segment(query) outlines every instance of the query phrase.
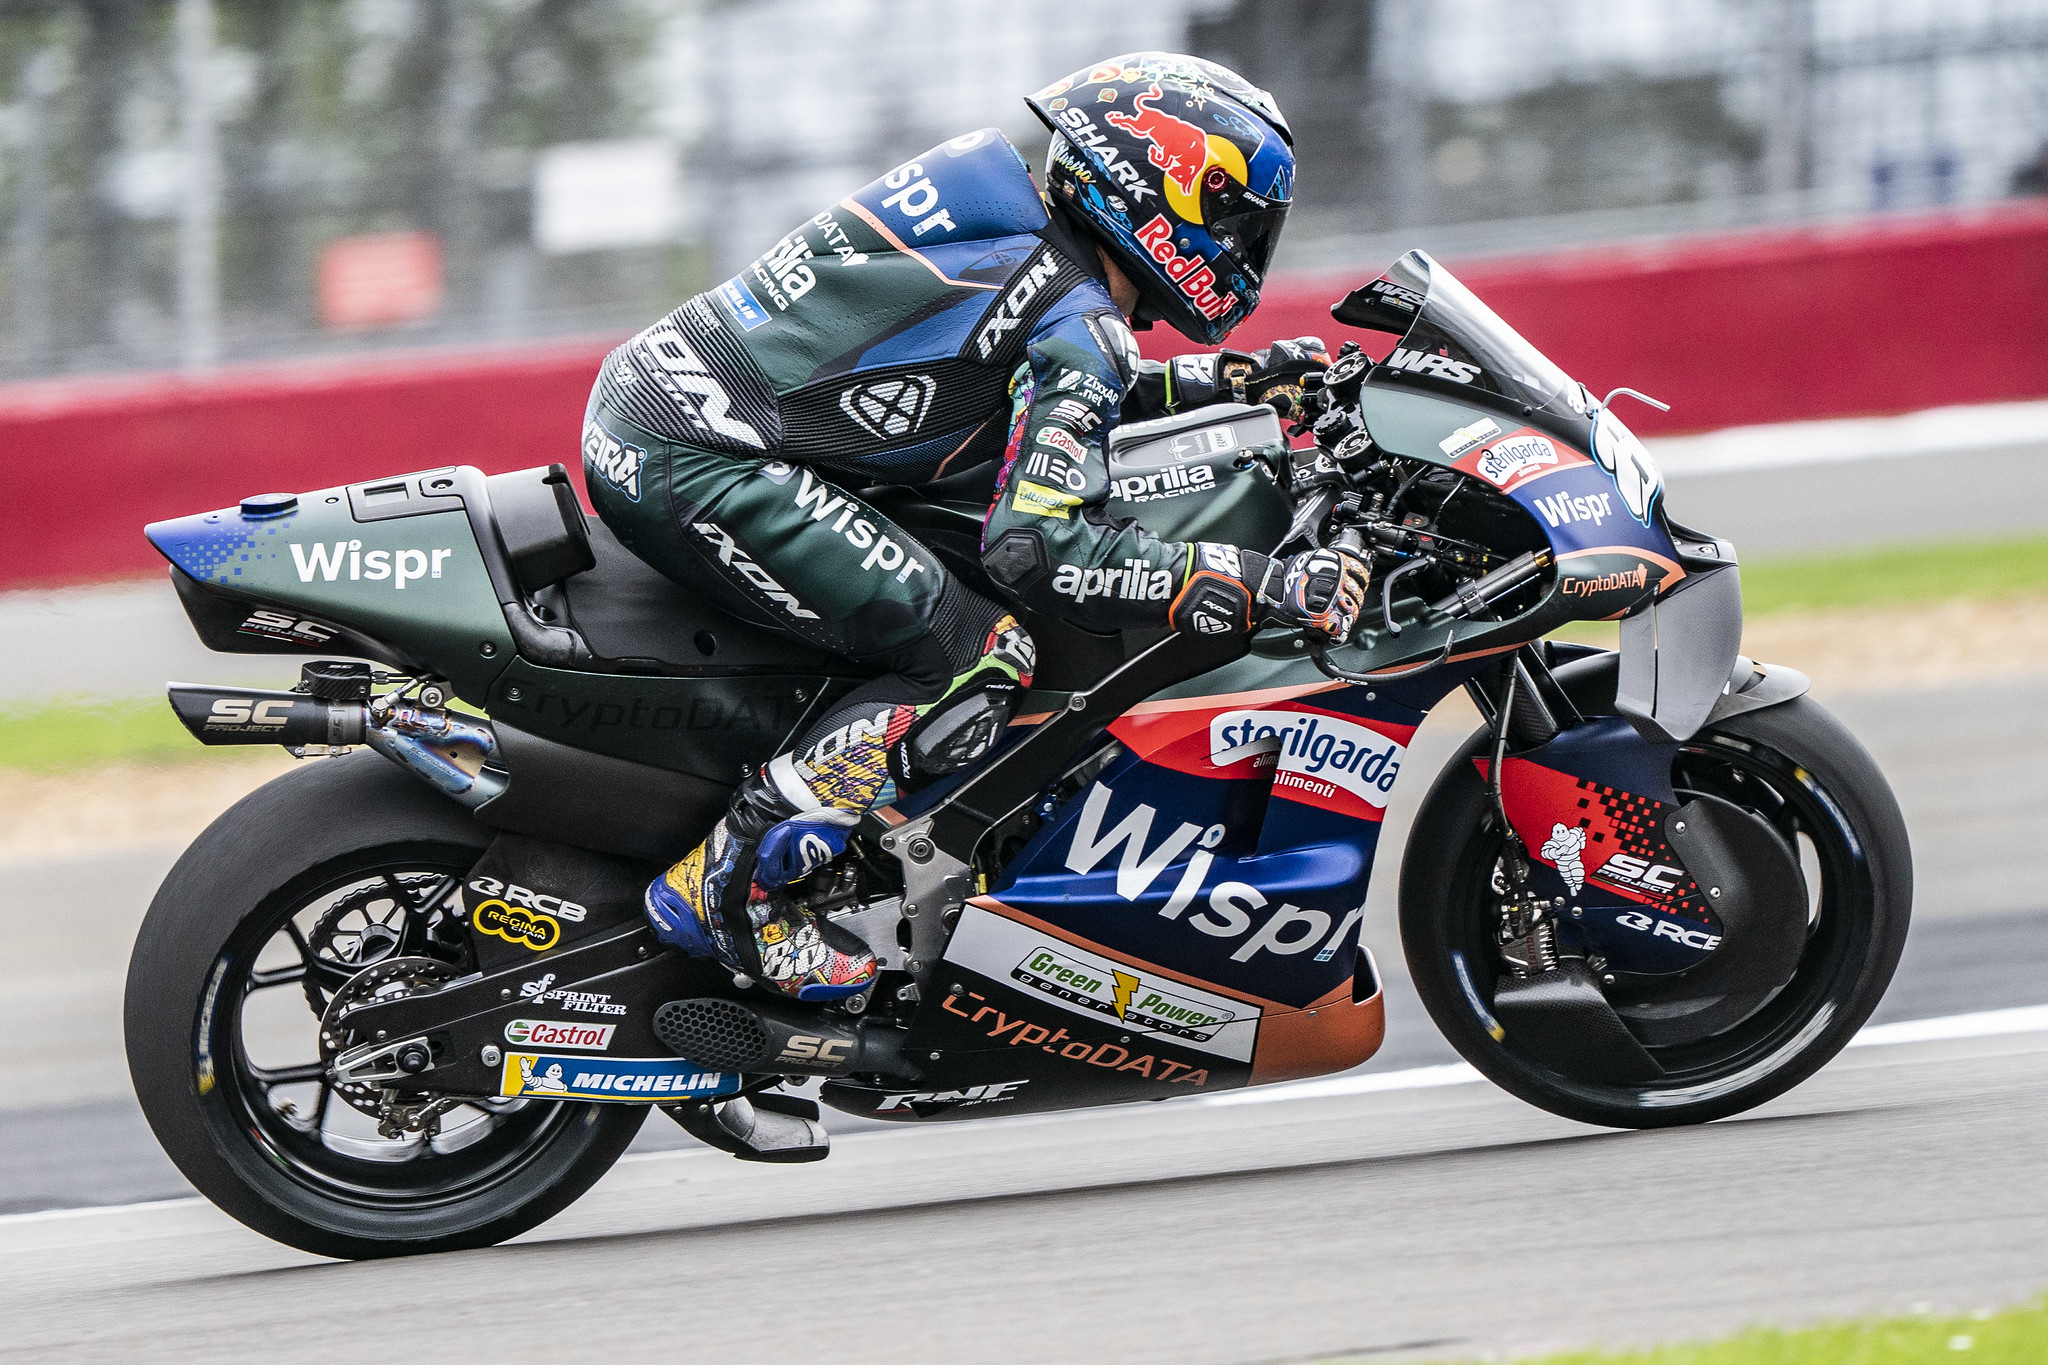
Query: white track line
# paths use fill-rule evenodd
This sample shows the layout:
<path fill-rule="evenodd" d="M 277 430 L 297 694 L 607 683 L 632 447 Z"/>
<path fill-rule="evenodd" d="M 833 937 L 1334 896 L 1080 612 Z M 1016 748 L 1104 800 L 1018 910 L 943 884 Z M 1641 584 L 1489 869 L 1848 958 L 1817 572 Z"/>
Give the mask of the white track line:
<path fill-rule="evenodd" d="M 1193 1103 L 1208 1105 L 1243 1105 L 1472 1084 L 1484 1079 L 1471 1065 L 1462 1062 L 1400 1070 L 1304 1080 L 1192 1098 Z M 2036 1005 L 1865 1027 L 1849 1042 L 1848 1047 L 1883 1046 L 2048 1031 L 2048 1005 Z M 82 1207 L 0 1215 L 0 1231 L 12 1226 L 97 1216 L 111 1216 L 200 1204 L 202 1199 L 189 1197 L 121 1205 Z M 1085 1117 L 1089 1111 L 1080 1110 L 1064 1117 Z M 648 1153 L 645 1157 L 668 1156 L 673 1153 Z"/>
<path fill-rule="evenodd" d="M 1682 477 L 1727 474 L 1771 468 L 1872 459 L 1986 452 L 2048 443 L 2048 400 L 1936 408 L 1892 417 L 1836 419 L 1729 428 L 1691 436 L 1652 438 L 1645 442 L 1664 475 Z"/>
<path fill-rule="evenodd" d="M 1200 1097 L 1197 1102 L 1212 1105 L 1239 1105 L 1447 1086 L 1483 1081 L 1482 1075 L 1467 1063 L 1458 1063 L 1396 1071 L 1351 1075 L 1276 1084 Z M 1880 1046 L 2048 1031 L 2048 1005 L 2037 1005 L 1864 1027 L 1846 1046 L 1850 1047 Z"/>

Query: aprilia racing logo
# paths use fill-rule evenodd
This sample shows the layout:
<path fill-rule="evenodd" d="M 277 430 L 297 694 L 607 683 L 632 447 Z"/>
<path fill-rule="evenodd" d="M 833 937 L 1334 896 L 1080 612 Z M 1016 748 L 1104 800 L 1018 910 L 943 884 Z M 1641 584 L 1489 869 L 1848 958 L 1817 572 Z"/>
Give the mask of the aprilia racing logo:
<path fill-rule="evenodd" d="M 1061 566 L 1054 576 L 1053 590 L 1079 604 L 1097 596 L 1134 601 L 1166 601 L 1172 597 L 1173 575 L 1170 570 L 1156 568 L 1144 560 L 1134 558 L 1126 561 L 1123 568 L 1083 568 L 1069 564 Z"/>
<path fill-rule="evenodd" d="M 1197 465 L 1188 467 L 1174 466 L 1155 474 L 1126 476 L 1112 481 L 1113 495 L 1126 502 L 1138 503 L 1176 498 L 1192 493 L 1213 492 L 1216 485 L 1215 471 L 1210 465 Z"/>

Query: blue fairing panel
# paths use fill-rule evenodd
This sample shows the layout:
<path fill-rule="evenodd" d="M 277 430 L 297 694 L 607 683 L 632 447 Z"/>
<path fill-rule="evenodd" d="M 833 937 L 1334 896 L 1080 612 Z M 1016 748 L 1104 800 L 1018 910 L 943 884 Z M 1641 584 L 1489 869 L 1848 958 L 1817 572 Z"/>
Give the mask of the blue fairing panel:
<path fill-rule="evenodd" d="M 903 163 L 849 197 L 907 245 L 920 251 L 954 242 L 970 242 L 1041 231 L 1049 220 L 1037 188 L 1021 156 L 998 129 L 989 127 L 947 141 Z"/>
<path fill-rule="evenodd" d="M 988 308 L 991 294 L 979 291 L 962 295 L 959 299 L 862 353 L 852 372 L 856 373 L 896 365 L 937 362 L 954 358 L 967 343 L 969 336 Z"/>
<path fill-rule="evenodd" d="M 1353 974 L 1362 903 L 1379 832 L 1377 823 L 1331 820 L 1330 838 L 1264 854 L 1247 845 L 1256 837 L 1264 783 L 1197 779 L 1127 756 L 1057 812 L 992 893 L 1004 904 L 1119 953 L 1222 987 L 1293 1007 L 1304 1007 L 1348 982 Z"/>

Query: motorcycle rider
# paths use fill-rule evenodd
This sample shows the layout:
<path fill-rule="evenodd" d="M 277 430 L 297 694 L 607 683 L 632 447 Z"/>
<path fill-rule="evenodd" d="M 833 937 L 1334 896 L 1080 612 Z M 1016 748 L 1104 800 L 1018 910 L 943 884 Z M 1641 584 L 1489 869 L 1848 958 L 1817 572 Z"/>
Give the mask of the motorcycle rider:
<path fill-rule="evenodd" d="M 1228 352 L 1141 363 L 1128 322 L 1165 321 L 1195 342 L 1214 346 L 1253 311 L 1292 193 L 1291 134 L 1270 96 L 1223 67 L 1195 57 L 1147 52 L 1115 58 L 1050 85 L 1026 102 L 1053 131 L 1043 194 L 1007 138 L 990 127 L 942 143 L 810 218 L 731 279 L 678 308 L 606 358 L 586 415 L 582 449 L 592 502 L 621 542 L 647 562 L 738 615 L 887 671 L 847 695 L 734 792 L 728 812 L 702 845 L 649 886 L 645 909 L 660 939 L 788 997 L 825 1002 L 867 990 L 876 965 L 864 943 L 795 902 L 783 889 L 839 853 L 862 812 L 976 762 L 997 742 L 1033 672 L 1034 644 L 1015 613 L 968 584 L 930 548 L 850 490 L 875 484 L 918 485 L 1000 460 L 979 549 L 987 578 L 1021 607 L 1097 632 L 1149 627 L 1243 633 L 1272 617 L 1334 633 L 1348 630 L 1364 600 L 1366 565 L 1349 555 L 1313 550 L 1283 562 L 1229 544 L 1169 543 L 1107 515 L 1106 437 L 1119 421 L 1240 394 L 1256 403 L 1328 361 L 1312 337 L 1252 356 Z"/>

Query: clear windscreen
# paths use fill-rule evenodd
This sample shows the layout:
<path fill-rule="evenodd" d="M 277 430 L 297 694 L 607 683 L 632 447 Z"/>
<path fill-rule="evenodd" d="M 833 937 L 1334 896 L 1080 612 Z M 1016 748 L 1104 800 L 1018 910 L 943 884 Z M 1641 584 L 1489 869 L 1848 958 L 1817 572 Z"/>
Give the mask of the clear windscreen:
<path fill-rule="evenodd" d="M 1484 393 L 1516 409 L 1544 410 L 1561 419 L 1584 421 L 1591 411 L 1582 387 L 1501 319 L 1449 271 L 1420 250 L 1407 252 L 1382 276 L 1349 295 L 1333 312 L 1338 322 L 1401 334 L 1401 341 L 1373 371 L 1372 379 L 1415 385 L 1448 396 Z"/>

